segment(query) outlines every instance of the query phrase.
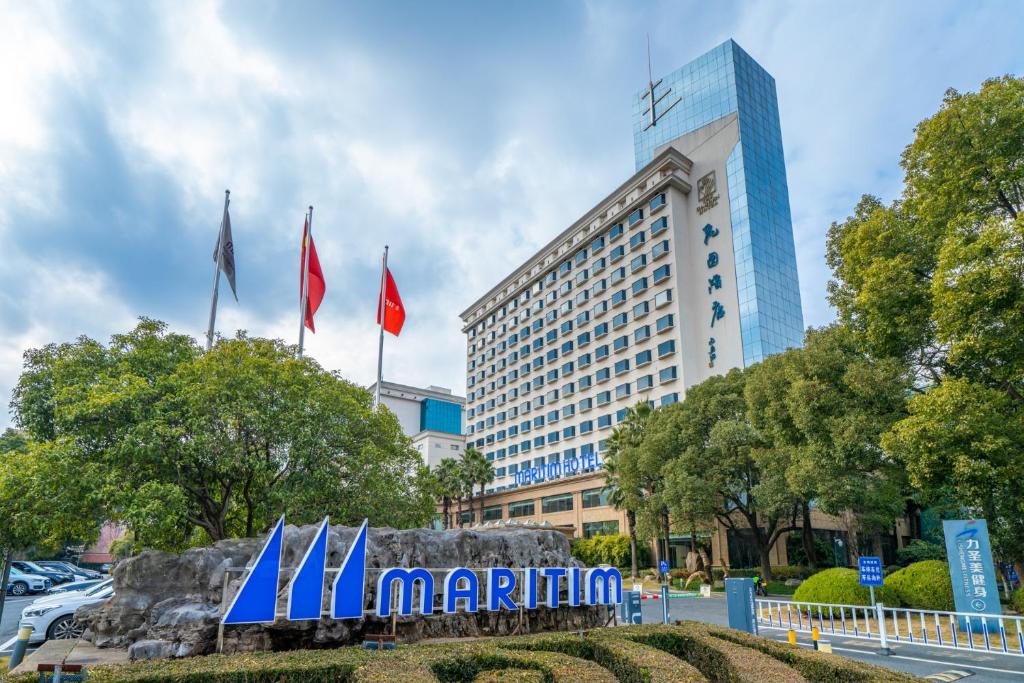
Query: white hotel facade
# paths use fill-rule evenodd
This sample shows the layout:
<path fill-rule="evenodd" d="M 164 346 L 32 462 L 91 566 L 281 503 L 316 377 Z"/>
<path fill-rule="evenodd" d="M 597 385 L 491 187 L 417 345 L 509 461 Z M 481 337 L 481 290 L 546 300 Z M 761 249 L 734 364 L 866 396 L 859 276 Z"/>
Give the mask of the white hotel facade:
<path fill-rule="evenodd" d="M 735 114 L 672 142 L 635 174 L 462 314 L 467 341 L 467 443 L 486 454 L 496 468 L 495 492 L 514 490 L 535 479 L 541 466 L 576 458 L 589 465 L 627 409 L 646 399 L 658 407 L 680 400 L 689 386 L 743 364 L 728 193 L 724 191 L 726 160 L 739 139 Z"/>

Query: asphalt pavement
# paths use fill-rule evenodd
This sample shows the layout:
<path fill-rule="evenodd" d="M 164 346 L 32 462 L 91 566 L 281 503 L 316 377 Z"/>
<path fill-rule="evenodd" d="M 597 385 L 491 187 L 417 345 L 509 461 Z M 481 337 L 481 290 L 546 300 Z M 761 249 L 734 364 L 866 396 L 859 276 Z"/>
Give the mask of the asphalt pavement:
<path fill-rule="evenodd" d="M 4 605 L 4 611 L 0 620 L 0 658 L 10 654 L 10 650 L 13 645 L 13 640 L 17 634 L 17 629 L 22 610 L 40 596 L 34 595 L 21 597 L 7 596 Z M 12 641 L 9 646 L 8 641 Z"/>
<path fill-rule="evenodd" d="M 1024 657 L 982 653 L 969 653 L 901 643 L 890 643 L 893 655 L 880 655 L 872 641 L 831 636 L 833 653 L 879 666 L 906 672 L 923 678 L 953 671 L 971 672 L 968 683 L 999 682 L 1024 683 Z M 729 625 L 724 594 L 713 594 L 712 598 L 677 598 L 669 601 L 669 621 L 684 619 L 725 626 Z M 662 623 L 663 608 L 660 599 L 647 599 L 642 602 L 643 623 Z M 785 642 L 788 634 L 783 630 L 761 629 L 759 635 Z M 811 647 L 810 637 L 798 637 L 798 642 L 805 647 Z"/>

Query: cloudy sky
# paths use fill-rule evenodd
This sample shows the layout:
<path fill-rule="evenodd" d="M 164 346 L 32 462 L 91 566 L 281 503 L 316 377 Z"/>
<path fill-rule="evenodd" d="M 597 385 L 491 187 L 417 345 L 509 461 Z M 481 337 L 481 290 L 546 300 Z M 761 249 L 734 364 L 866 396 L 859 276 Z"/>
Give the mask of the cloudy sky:
<path fill-rule="evenodd" d="M 103 340 L 149 315 L 200 338 L 205 333 L 212 273 L 211 257 L 225 189 L 230 187 L 240 302 L 222 299 L 217 329 L 296 340 L 298 250 L 304 206 L 315 205 L 315 235 L 329 290 L 306 349 L 327 367 L 365 384 L 376 376 L 375 302 L 380 254 L 385 242 L 409 316 L 402 337 L 386 341 L 385 377 L 406 383 L 446 385 L 464 391 L 464 345 L 458 313 L 632 173 L 631 97 L 646 81 L 645 34 L 650 33 L 655 73 L 668 72 L 732 36 L 777 79 L 806 324 L 821 325 L 834 317 L 825 299 L 824 232 L 867 191 L 890 199 L 899 189 L 898 157 L 916 122 L 935 111 L 946 87 L 974 90 L 986 76 L 1024 72 L 1024 13 L 1019 2 L 582 2 L 527 1 L 439 2 L 23 2 L 0 0 L 0 395 L 10 396 L 24 349 L 85 334 Z M 11 420 L 0 410 L 0 429 Z"/>

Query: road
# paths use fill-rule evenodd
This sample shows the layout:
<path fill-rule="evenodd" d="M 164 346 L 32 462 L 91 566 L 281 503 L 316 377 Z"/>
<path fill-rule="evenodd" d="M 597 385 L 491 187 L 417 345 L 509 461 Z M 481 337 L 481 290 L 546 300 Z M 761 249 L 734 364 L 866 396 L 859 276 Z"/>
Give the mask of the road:
<path fill-rule="evenodd" d="M 964 670 L 972 672 L 969 683 L 996 682 L 1024 683 L 1024 657 L 979 653 L 965 653 L 901 643 L 892 644 L 893 655 L 887 656 L 878 654 L 875 645 L 869 641 L 849 638 L 831 637 L 834 653 L 869 663 L 925 677 L 954 670 Z M 728 622 L 725 597 L 719 594 L 709 599 L 681 598 L 670 601 L 670 620 L 685 619 L 726 626 Z M 661 600 L 643 600 L 642 609 L 644 623 L 659 623 L 663 620 Z M 786 631 L 762 629 L 760 635 L 784 642 L 788 639 Z M 799 639 L 799 643 L 811 648 L 810 637 Z"/>
<path fill-rule="evenodd" d="M 0 617 L 0 658 L 10 655 L 10 646 L 6 644 L 16 637 L 18 624 L 22 610 L 39 596 L 27 596 L 21 597 L 7 596 L 2 617 Z"/>

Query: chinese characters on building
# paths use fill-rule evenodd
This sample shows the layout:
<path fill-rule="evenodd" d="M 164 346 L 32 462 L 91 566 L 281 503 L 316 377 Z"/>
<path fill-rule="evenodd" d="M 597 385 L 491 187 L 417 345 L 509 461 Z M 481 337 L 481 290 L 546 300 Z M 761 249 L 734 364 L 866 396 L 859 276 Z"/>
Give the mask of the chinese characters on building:
<path fill-rule="evenodd" d="M 702 208 L 706 199 L 703 191 L 714 193 L 714 199 L 710 206 L 714 206 L 717 201 L 717 193 L 715 189 L 714 172 L 711 172 L 698 181 L 698 192 L 699 198 L 698 213 L 703 213 Z M 725 315 L 725 306 L 715 298 L 711 300 L 711 312 L 710 327 L 714 328 L 716 321 L 722 319 Z M 721 274 L 714 271 L 708 279 L 708 296 L 713 296 L 715 291 L 722 288 Z M 703 242 L 705 246 L 709 246 L 709 241 L 719 235 L 720 231 L 708 222 L 703 228 Z M 713 367 L 717 356 L 714 337 L 709 337 L 708 344 L 708 367 Z M 706 263 L 709 270 L 716 270 L 720 261 L 717 251 L 711 250 L 707 256 Z M 710 189 L 705 190 L 705 179 L 710 183 Z"/>

